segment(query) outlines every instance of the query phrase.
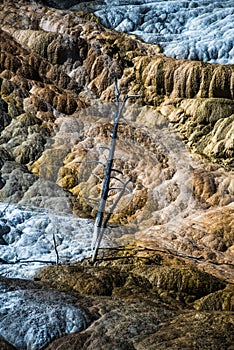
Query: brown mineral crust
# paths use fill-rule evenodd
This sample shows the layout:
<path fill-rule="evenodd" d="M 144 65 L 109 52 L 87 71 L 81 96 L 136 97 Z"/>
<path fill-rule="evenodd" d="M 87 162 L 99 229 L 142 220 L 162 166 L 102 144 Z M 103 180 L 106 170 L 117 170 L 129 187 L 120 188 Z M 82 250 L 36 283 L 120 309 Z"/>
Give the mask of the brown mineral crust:
<path fill-rule="evenodd" d="M 2 339 L 0 341 L 0 346 L 1 350 L 15 350 L 17 349 L 10 344 L 6 342 Z"/>

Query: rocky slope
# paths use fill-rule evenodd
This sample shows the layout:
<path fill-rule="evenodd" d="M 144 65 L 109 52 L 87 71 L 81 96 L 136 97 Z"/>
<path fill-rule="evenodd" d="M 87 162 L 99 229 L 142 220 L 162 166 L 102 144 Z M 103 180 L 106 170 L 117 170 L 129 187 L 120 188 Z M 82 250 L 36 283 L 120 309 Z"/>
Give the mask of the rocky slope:
<path fill-rule="evenodd" d="M 224 2 L 221 0 L 208 1 L 186 0 L 180 1 L 174 0 L 169 2 L 162 0 L 122 0 L 72 1 L 62 1 L 58 2 L 49 0 L 44 2 L 59 8 L 64 8 L 76 10 L 82 10 L 88 13 L 94 13 L 101 21 L 105 26 L 120 31 L 135 34 L 147 42 L 159 44 L 164 52 L 169 57 L 203 61 L 215 63 L 234 64 L 233 37 L 233 23 L 234 13 L 232 0 L 227 0 Z"/>
<path fill-rule="evenodd" d="M 0 129 L 1 201 L 41 207 L 56 211 L 63 211 L 84 217 L 94 218 L 97 208 L 96 200 L 100 194 L 101 184 L 98 178 L 103 176 L 103 167 L 92 160 L 105 161 L 106 153 L 100 146 L 108 145 L 112 128 L 111 116 L 115 103 L 114 76 L 118 75 L 121 94 L 143 94 L 139 100 L 129 100 L 120 128 L 115 164 L 123 173 L 123 179 L 131 177 L 131 195 L 126 195 L 112 218 L 112 229 L 108 237 L 112 245 L 126 247 L 121 250 L 103 251 L 104 257 L 93 268 L 88 262 L 72 267 L 49 267 L 37 277 L 41 283 L 76 295 L 75 304 L 86 305 L 93 321 L 87 329 L 54 342 L 47 348 L 114 349 L 167 349 L 231 349 L 234 337 L 233 292 L 234 272 L 233 268 L 234 246 L 234 177 L 233 173 L 234 141 L 234 65 L 216 65 L 197 61 L 177 60 L 164 56 L 157 45 L 145 44 L 135 37 L 104 28 L 93 15 L 50 8 L 38 3 L 7 1 L 0 5 L 1 26 L 0 31 L 1 49 L 0 72 Z M 3 337 L 17 347 L 33 349 L 27 342 L 15 344 L 4 332 Z M 35 346 L 42 348 L 62 332 Z M 17 281 L 6 288 L 20 289 Z M 116 199 L 116 192 L 112 191 L 110 201 Z M 83 295 L 80 300 L 76 293 Z"/>

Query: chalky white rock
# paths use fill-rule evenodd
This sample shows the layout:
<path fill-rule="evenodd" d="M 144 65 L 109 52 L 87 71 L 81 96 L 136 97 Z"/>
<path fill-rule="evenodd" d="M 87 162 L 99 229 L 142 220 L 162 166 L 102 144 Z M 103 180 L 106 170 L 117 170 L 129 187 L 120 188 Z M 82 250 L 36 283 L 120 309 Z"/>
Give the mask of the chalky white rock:
<path fill-rule="evenodd" d="M 192 0 L 179 1 L 175 0 L 152 1 L 148 0 L 117 0 L 115 1 L 107 0 L 101 3 L 94 1 L 84 5 L 75 5 L 74 9 L 91 7 L 90 8 L 105 26 L 124 32 L 136 35 L 146 42 L 158 44 L 160 45 L 164 54 L 173 58 L 195 60 L 203 61 L 212 63 L 229 64 L 234 64 L 234 8 L 232 0 L 223 1 L 219 0 L 214 1 Z"/>

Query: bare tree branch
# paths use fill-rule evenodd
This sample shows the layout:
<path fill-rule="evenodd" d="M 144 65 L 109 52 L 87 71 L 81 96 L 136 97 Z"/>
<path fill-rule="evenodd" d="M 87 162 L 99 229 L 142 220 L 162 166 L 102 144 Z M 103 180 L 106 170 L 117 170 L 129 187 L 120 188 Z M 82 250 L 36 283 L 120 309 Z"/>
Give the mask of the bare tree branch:
<path fill-rule="evenodd" d="M 123 175 L 123 172 L 117 169 L 112 168 L 111 170 L 112 172 L 116 172 L 122 175 Z"/>
<path fill-rule="evenodd" d="M 9 200 L 2 212 L 1 211 L 0 216 L 4 216 L 7 210 L 11 203 L 11 200 Z"/>
<path fill-rule="evenodd" d="M 92 262 L 95 262 L 100 244 L 102 239 L 109 220 L 112 214 L 126 190 L 131 191 L 127 189 L 127 185 L 130 181 L 130 179 L 125 182 L 112 175 L 112 171 L 123 175 L 122 171 L 113 168 L 114 155 L 116 146 L 117 136 L 119 121 L 123 114 L 123 110 L 126 102 L 129 98 L 135 98 L 142 97 L 142 95 L 125 95 L 122 101 L 120 101 L 120 93 L 118 85 L 117 77 L 115 77 L 114 84 L 116 99 L 116 108 L 115 112 L 113 116 L 114 120 L 113 130 L 111 134 L 111 144 L 109 148 L 109 152 L 107 162 L 105 166 L 105 172 L 102 189 L 101 198 L 99 202 L 98 211 L 96 217 L 91 248 L 93 251 L 92 258 Z M 109 190 L 120 190 L 119 194 L 112 206 L 106 217 L 104 216 L 106 205 L 107 200 L 109 196 Z M 121 182 L 123 185 L 122 187 L 110 186 L 110 179 L 115 179 Z"/>
<path fill-rule="evenodd" d="M 107 149 L 109 152 L 110 148 L 106 146 L 101 146 L 98 148 L 103 149 Z"/>
<path fill-rule="evenodd" d="M 94 173 L 92 175 L 98 179 L 98 180 L 102 182 L 103 180 L 100 176 Z"/>
<path fill-rule="evenodd" d="M 104 168 L 105 166 L 106 165 L 102 162 L 97 160 L 91 160 L 89 161 L 73 161 L 72 163 L 82 164 L 93 163 L 101 164 Z"/>
<path fill-rule="evenodd" d="M 124 184 L 125 182 L 120 179 L 119 178 L 115 176 L 111 176 L 111 179 L 114 179 L 120 182 L 120 183 Z"/>
<path fill-rule="evenodd" d="M 60 264 L 59 263 L 59 254 L 57 248 L 57 244 L 55 234 L 53 231 L 53 236 L 54 248 L 56 255 L 56 265 Z"/>
<path fill-rule="evenodd" d="M 124 193 L 129 182 L 130 182 L 130 178 L 125 184 L 124 186 L 119 194 L 118 198 L 116 200 L 113 204 L 111 208 L 104 221 L 103 226 L 98 237 L 97 238 L 97 242 L 96 240 L 95 244 L 92 257 L 92 260 L 94 263 L 97 257 L 98 250 L 100 246 L 104 233 L 107 227 L 107 224 L 110 218 L 118 204 Z"/>

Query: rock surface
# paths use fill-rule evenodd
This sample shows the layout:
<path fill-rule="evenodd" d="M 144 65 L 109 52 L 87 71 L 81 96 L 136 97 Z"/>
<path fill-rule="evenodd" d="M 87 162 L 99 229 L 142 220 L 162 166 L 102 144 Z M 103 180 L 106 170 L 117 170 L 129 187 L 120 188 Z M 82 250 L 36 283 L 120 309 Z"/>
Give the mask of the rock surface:
<path fill-rule="evenodd" d="M 2 350 L 15 350 L 16 348 L 11 345 L 3 340 L 1 338 L 0 342 L 0 346 Z"/>
<path fill-rule="evenodd" d="M 233 7 L 232 0 L 226 0 L 225 3 L 221 0 L 217 0 L 210 2 L 192 0 L 183 2 L 175 0 L 168 4 L 168 2 L 163 0 L 152 1 L 146 0 L 124 0 L 70 1 L 61 1 L 58 3 L 52 0 L 43 0 L 44 4 L 58 8 L 79 11 L 83 11 L 87 13 L 94 13 L 105 26 L 123 32 L 134 34 L 141 38 L 148 43 L 155 43 L 159 44 L 166 55 L 174 58 L 181 58 L 216 63 L 233 64 L 234 55 L 232 42 L 233 24 Z"/>
<path fill-rule="evenodd" d="M 160 46 L 143 43 L 136 37 L 104 28 L 93 14 L 46 7 L 41 2 L 19 1 L 0 3 L 0 40 L 1 44 L 0 73 L 0 201 L 40 207 L 59 212 L 63 211 L 84 217 L 94 218 L 101 189 L 100 179 L 103 175 L 103 167 L 94 161 L 105 162 L 107 151 L 99 147 L 109 145 L 115 97 L 113 78 L 118 75 L 121 94 L 143 94 L 139 100 L 130 99 L 120 126 L 114 167 L 123 171 L 122 180 L 131 177 L 131 195 L 126 194 L 112 218 L 112 229 L 108 237 L 110 245 L 124 248 L 101 251 L 96 266 L 91 266 L 88 261 L 72 266 L 50 266 L 36 278 L 40 280 L 40 287 L 25 283 L 23 290 L 19 281 L 1 291 L 3 296 L 19 294 L 17 301 L 28 299 L 34 307 L 37 302 L 31 294 L 50 296 L 50 286 L 64 292 L 61 304 L 67 305 L 70 293 L 75 297 L 71 303 L 77 310 L 77 300 L 91 318 L 83 330 L 56 340 L 50 345 L 51 340 L 65 334 L 62 314 L 57 320 L 63 330 L 48 336 L 41 346 L 50 349 L 172 349 L 232 349 L 234 338 L 233 290 L 234 276 L 233 262 L 234 254 L 234 175 L 233 170 L 234 128 L 234 66 L 168 58 L 160 52 Z M 1 328 L 1 336 L 18 348 L 30 348 L 30 342 L 20 339 L 15 343 L 3 330 L 9 329 L 10 313 L 5 302 L 2 306 L 5 326 Z M 61 7 L 74 5 L 75 1 L 63 1 Z M 14 327 L 14 337 L 23 330 L 23 323 L 17 331 Z M 109 197 L 110 202 L 117 198 L 114 190 Z M 5 243 L 5 234 L 2 230 L 0 245 Z M 17 304 L 17 309 L 22 311 L 21 304 Z M 52 6 L 55 2 L 51 1 L 46 4 Z M 113 188 L 118 183 L 113 179 Z"/>
<path fill-rule="evenodd" d="M 103 259 L 93 267 L 86 264 L 81 266 L 47 268 L 40 276 L 42 282 L 58 286 L 64 291 L 75 291 L 89 299 L 101 316 L 87 329 L 76 335 L 69 335 L 61 339 L 55 340 L 47 349 L 56 349 L 57 347 L 73 349 L 114 349 L 155 349 L 156 344 L 158 349 L 223 349 L 231 349 L 234 335 L 233 330 L 234 323 L 233 302 L 233 285 L 226 285 L 223 281 L 203 272 L 183 259 L 173 257 L 162 252 L 140 250 L 130 246 L 128 251 L 113 251 L 103 255 Z"/>
<path fill-rule="evenodd" d="M 221 0 L 209 1 L 203 1 L 189 0 L 179 1 L 175 0 L 171 2 L 160 0 L 155 1 L 151 0 L 114 0 L 99 1 L 89 1 L 79 2 L 71 7 L 71 3 L 67 2 L 63 3 L 63 7 L 94 13 L 101 21 L 106 26 L 124 32 L 135 34 L 147 42 L 160 44 L 164 53 L 168 56 L 175 58 L 183 58 L 191 60 L 209 61 L 215 63 L 234 63 L 234 57 L 232 37 L 233 31 L 233 17 L 234 19 L 233 5 L 231 0 L 226 0 L 225 3 Z"/>
<path fill-rule="evenodd" d="M 28 283 L 21 283 L 16 280 L 5 280 L 1 278 L 1 299 L 2 301 L 0 310 L 1 320 L 0 322 L 1 336 L 18 349 L 42 349 L 51 341 L 66 334 L 83 330 L 90 324 L 91 320 L 88 313 L 82 308 L 76 305 L 77 298 L 73 298 L 58 292 L 45 290 L 41 289 L 35 285 Z M 22 309 L 22 303 L 24 306 Z"/>

